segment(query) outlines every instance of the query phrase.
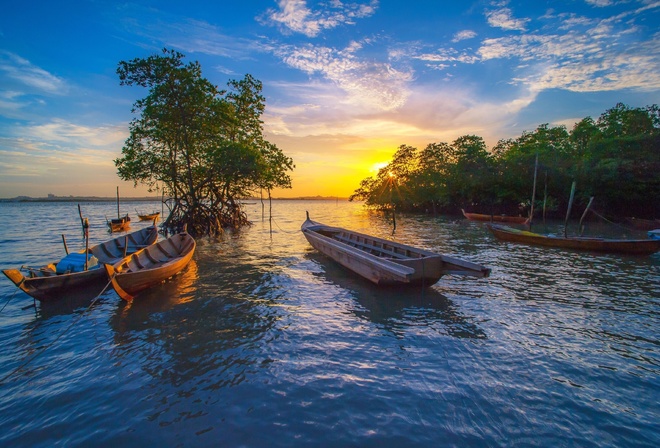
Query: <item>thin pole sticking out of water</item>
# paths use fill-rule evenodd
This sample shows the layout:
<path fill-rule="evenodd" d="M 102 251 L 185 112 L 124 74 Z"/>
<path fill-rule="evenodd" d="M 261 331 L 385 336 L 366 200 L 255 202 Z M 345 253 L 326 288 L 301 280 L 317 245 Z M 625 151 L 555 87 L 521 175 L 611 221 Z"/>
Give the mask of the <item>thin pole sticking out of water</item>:
<path fill-rule="evenodd" d="M 570 196 L 565 220 L 564 233 L 564 238 L 568 237 L 567 236 L 567 225 L 571 210 L 574 197 L 574 195 L 576 187 L 576 181 L 573 181 L 572 184 Z"/>
<path fill-rule="evenodd" d="M 535 164 L 533 183 L 533 190 L 532 194 L 530 214 L 528 224 L 530 231 L 531 229 L 534 213 L 534 208 L 536 189 L 537 178 L 538 162 L 538 152 L 536 153 Z"/>

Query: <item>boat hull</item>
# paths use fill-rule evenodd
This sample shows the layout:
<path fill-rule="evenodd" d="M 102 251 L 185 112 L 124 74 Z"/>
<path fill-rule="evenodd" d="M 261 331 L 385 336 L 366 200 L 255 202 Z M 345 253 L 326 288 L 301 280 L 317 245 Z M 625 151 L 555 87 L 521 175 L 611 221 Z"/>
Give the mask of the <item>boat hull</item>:
<path fill-rule="evenodd" d="M 195 240 L 186 233 L 180 233 L 135 253 L 112 265 L 106 264 L 105 269 L 113 287 L 119 296 L 128 301 L 132 300 L 134 296 L 145 290 L 157 285 L 181 272 L 189 263 L 194 253 L 196 245 Z"/>
<path fill-rule="evenodd" d="M 430 286 L 434 284 L 444 275 L 455 274 L 487 277 L 491 270 L 480 265 L 427 251 L 410 246 L 335 227 L 326 226 L 308 219 L 303 224 L 301 229 L 305 237 L 312 247 L 346 268 L 377 285 L 417 285 Z"/>
<path fill-rule="evenodd" d="M 498 225 L 490 224 L 488 227 L 495 237 L 500 240 L 510 242 L 551 247 L 571 249 L 575 250 L 638 255 L 650 255 L 660 250 L 660 240 L 632 240 L 589 238 L 575 237 L 567 238 L 548 236 L 542 235 Z"/>
<path fill-rule="evenodd" d="M 152 221 L 159 218 L 160 212 L 158 212 L 156 213 L 144 215 L 138 215 L 139 219 L 142 221 Z"/>
<path fill-rule="evenodd" d="M 115 262 L 127 255 L 154 243 L 159 238 L 156 226 L 151 226 L 135 232 L 96 245 L 88 250 L 98 259 L 99 265 L 89 270 L 62 274 L 57 274 L 56 266 L 57 262 L 50 263 L 37 269 L 30 269 L 30 276 L 25 276 L 19 269 L 8 269 L 2 271 L 15 285 L 32 297 L 43 302 L 56 301 L 68 295 L 74 294 L 81 295 L 97 295 L 108 282 L 104 269 L 100 268 L 101 263 Z"/>
<path fill-rule="evenodd" d="M 520 224 L 524 224 L 528 222 L 529 218 L 503 215 L 492 215 L 472 213 L 468 213 L 462 210 L 464 217 L 471 221 L 490 222 L 502 222 Z"/>

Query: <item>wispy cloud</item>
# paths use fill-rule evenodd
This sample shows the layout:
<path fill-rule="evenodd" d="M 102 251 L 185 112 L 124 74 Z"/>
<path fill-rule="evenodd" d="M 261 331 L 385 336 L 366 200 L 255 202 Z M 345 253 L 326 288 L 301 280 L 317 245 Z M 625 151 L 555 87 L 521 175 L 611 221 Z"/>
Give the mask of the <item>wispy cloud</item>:
<path fill-rule="evenodd" d="M 0 76 L 5 79 L 4 85 L 6 86 L 10 82 L 16 86 L 31 93 L 58 95 L 66 94 L 67 90 L 67 85 L 63 79 L 39 67 L 34 65 L 27 60 L 13 53 L 0 50 Z"/>
<path fill-rule="evenodd" d="M 500 9 L 488 11 L 486 13 L 488 24 L 493 27 L 501 28 L 505 30 L 518 30 L 523 31 L 526 29 L 526 25 L 529 19 L 517 19 L 512 17 L 512 11 L 508 8 L 500 8 Z"/>
<path fill-rule="evenodd" d="M 55 119 L 48 123 L 36 125 L 31 125 L 23 127 L 21 131 L 25 138 L 54 143 L 69 142 L 68 146 L 76 151 L 83 147 L 96 148 L 102 148 L 111 147 L 116 148 L 121 145 L 127 136 L 127 127 L 118 125 L 99 126 L 91 127 L 73 123 L 60 119 Z"/>
<path fill-rule="evenodd" d="M 278 49 L 277 54 L 290 66 L 311 74 L 318 74 L 337 85 L 347 94 L 346 101 L 350 102 L 353 106 L 374 108 L 378 110 L 389 110 L 398 107 L 404 103 L 408 94 L 406 85 L 411 79 L 412 75 L 410 71 L 397 69 L 387 62 L 368 61 L 357 56 L 362 44 L 357 42 L 353 42 L 343 50 L 338 50 L 328 47 L 319 47 L 311 45 L 297 46 L 286 46 Z"/>
<path fill-rule="evenodd" d="M 586 2 L 587 3 L 597 7 L 605 7 L 610 6 L 615 2 L 612 0 L 585 0 Z"/>
<path fill-rule="evenodd" d="M 537 92 L 548 89 L 558 88 L 578 92 L 609 91 L 624 89 L 653 90 L 660 87 L 660 32 L 648 38 L 642 37 L 634 19 L 643 15 L 647 10 L 659 7 L 658 1 L 599 20 L 582 17 L 572 14 L 546 14 L 543 19 L 558 25 L 554 29 L 562 32 L 547 32 L 551 25 L 533 32 L 494 38 L 484 38 L 476 51 L 445 48 L 412 56 L 442 69 L 457 63 L 473 64 L 506 59 L 518 63 L 513 69 L 514 74 L 507 82 L 522 84 Z"/>
<path fill-rule="evenodd" d="M 310 9 L 305 0 L 278 0 L 278 8 L 272 8 L 258 18 L 263 23 L 277 24 L 290 32 L 303 34 L 308 37 L 317 37 L 324 29 L 331 29 L 346 24 L 350 25 L 355 24 L 356 19 L 368 17 L 374 14 L 378 6 L 378 0 L 372 0 L 366 3 L 347 3 L 337 0 L 333 0 L 328 3 L 326 8 L 315 10 Z"/>
<path fill-rule="evenodd" d="M 464 30 L 455 34 L 452 40 L 454 43 L 465 40 L 475 38 L 477 35 L 477 33 L 471 30 Z"/>

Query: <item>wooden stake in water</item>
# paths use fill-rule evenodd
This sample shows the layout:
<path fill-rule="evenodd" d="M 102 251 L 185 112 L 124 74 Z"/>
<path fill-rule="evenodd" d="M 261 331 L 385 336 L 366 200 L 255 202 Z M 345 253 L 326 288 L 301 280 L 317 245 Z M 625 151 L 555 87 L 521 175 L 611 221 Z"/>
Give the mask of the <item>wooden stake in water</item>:
<path fill-rule="evenodd" d="M 571 210 L 574 197 L 574 195 L 576 187 L 576 181 L 573 181 L 567 210 L 566 219 L 565 217 L 564 236 L 566 239 L 567 235 L 567 225 L 569 218 Z"/>
<path fill-rule="evenodd" d="M 531 229 L 534 213 L 534 208 L 536 189 L 537 178 L 538 162 L 538 152 L 536 155 L 535 161 L 535 165 L 533 183 L 533 189 L 531 202 L 530 213 L 528 224 L 530 231 Z"/>
<path fill-rule="evenodd" d="M 580 235 L 581 237 L 584 229 L 582 224 L 584 219 L 586 216 L 591 206 L 594 199 L 594 197 L 592 196 L 589 201 L 587 206 L 579 222 L 579 228 Z"/>

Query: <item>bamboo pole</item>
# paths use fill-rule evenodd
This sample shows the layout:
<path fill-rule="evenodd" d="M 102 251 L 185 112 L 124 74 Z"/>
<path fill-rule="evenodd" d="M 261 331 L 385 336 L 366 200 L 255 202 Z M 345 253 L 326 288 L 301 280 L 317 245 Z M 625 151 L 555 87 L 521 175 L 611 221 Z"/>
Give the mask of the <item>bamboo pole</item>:
<path fill-rule="evenodd" d="M 582 236 L 583 230 L 584 230 L 582 224 L 582 223 L 588 212 L 591 206 L 594 199 L 593 195 L 590 199 L 586 208 L 582 215 L 581 220 L 580 218 L 578 229 L 579 227 L 580 236 Z"/>
<path fill-rule="evenodd" d="M 84 221 L 85 243 L 85 257 L 84 270 L 87 271 L 88 269 L 88 265 L 89 243 L 89 222 L 87 218 L 85 218 Z"/>
<path fill-rule="evenodd" d="M 543 213 L 543 223 L 545 226 L 546 220 L 546 216 L 547 196 L 547 171 L 545 171 L 544 191 Z"/>
<path fill-rule="evenodd" d="M 574 197 L 574 195 L 576 187 L 576 181 L 573 181 L 572 184 L 571 190 L 568 207 L 567 208 L 567 212 L 565 220 L 564 231 L 564 236 L 566 239 L 567 235 L 567 225 L 569 218 L 571 210 Z"/>
<path fill-rule="evenodd" d="M 534 212 L 534 208 L 536 189 L 537 178 L 538 162 L 538 152 L 536 153 L 535 162 L 534 176 L 533 185 L 533 189 L 531 203 L 530 214 L 528 222 L 529 229 L 531 230 L 533 220 Z"/>

